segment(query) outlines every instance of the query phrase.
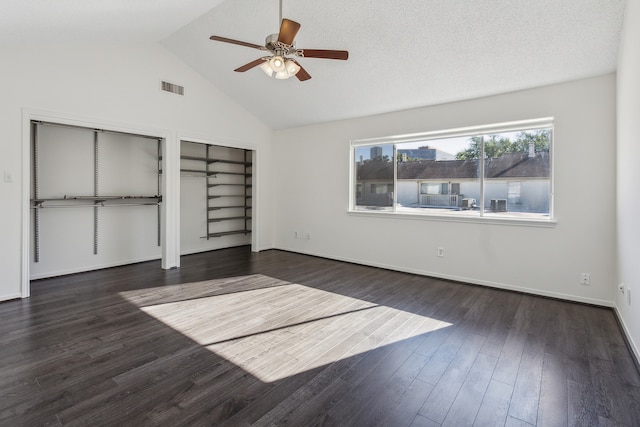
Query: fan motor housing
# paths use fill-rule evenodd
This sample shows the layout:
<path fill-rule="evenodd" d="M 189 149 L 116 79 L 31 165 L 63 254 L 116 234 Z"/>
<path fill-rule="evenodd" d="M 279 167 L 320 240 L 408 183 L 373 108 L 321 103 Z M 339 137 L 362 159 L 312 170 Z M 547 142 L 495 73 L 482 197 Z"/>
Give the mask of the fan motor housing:
<path fill-rule="evenodd" d="M 277 41 L 278 43 L 278 34 L 272 34 L 268 36 L 267 36 L 265 40 L 265 45 L 269 50 L 273 50 L 277 48 L 278 46 Z"/>

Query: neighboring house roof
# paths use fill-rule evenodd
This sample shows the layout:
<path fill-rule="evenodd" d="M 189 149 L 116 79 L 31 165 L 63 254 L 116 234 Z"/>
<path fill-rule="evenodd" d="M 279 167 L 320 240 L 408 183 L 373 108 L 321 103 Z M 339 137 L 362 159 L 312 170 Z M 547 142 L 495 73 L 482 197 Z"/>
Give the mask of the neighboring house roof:
<path fill-rule="evenodd" d="M 485 173 L 488 178 L 499 178 L 503 177 L 508 178 L 533 177 L 540 178 L 550 178 L 550 164 L 548 152 L 536 152 L 534 157 L 529 157 L 527 152 L 520 152 L 506 154 L 494 159 L 487 159 L 485 165 Z"/>
<path fill-rule="evenodd" d="M 478 160 L 460 160 L 438 161 L 427 161 L 403 162 L 398 163 L 398 179 L 418 179 L 422 180 L 439 179 L 447 179 L 478 178 Z"/>
<path fill-rule="evenodd" d="M 357 180 L 393 180 L 394 175 L 392 162 L 378 161 L 368 161 L 357 166 Z"/>
<path fill-rule="evenodd" d="M 479 164 L 478 159 L 473 160 L 453 160 L 441 161 L 429 160 L 402 162 L 398 162 L 398 178 L 407 180 L 468 179 L 478 178 Z M 505 154 L 497 158 L 485 159 L 485 175 L 489 178 L 550 178 L 549 152 L 537 152 L 532 158 L 525 152 Z M 372 161 L 357 165 L 357 180 L 370 180 L 393 179 L 393 172 L 389 162 L 380 162 Z"/>

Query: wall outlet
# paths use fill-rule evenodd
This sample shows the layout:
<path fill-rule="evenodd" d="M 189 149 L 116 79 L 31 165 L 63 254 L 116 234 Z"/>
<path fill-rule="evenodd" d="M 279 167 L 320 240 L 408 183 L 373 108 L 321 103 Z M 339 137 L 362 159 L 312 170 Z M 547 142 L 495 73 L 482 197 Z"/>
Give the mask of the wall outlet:
<path fill-rule="evenodd" d="M 581 275 L 580 284 L 583 285 L 589 285 L 590 283 L 590 274 L 588 273 L 582 273 Z"/>
<path fill-rule="evenodd" d="M 298 231 L 294 231 L 293 234 L 294 234 L 294 238 L 300 238 L 300 233 Z"/>
<path fill-rule="evenodd" d="M 437 250 L 437 256 L 440 257 L 444 257 L 444 251 L 443 247 L 438 247 Z"/>
<path fill-rule="evenodd" d="M 621 294 L 624 294 L 625 292 L 625 288 L 623 283 L 620 283 L 618 286 L 618 288 Z"/>

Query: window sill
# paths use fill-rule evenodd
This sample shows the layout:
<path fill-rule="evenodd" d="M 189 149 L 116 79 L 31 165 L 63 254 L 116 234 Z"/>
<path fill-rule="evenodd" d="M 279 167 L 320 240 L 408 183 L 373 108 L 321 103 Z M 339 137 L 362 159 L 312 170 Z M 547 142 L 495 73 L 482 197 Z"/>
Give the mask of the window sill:
<path fill-rule="evenodd" d="M 350 216 L 363 217 L 390 218 L 414 220 L 436 221 L 462 223 L 472 223 L 513 226 L 551 228 L 555 227 L 558 222 L 554 219 L 531 219 L 517 218 L 478 216 L 463 216 L 439 214 L 429 214 L 401 212 L 379 211 L 350 210 L 346 213 Z"/>

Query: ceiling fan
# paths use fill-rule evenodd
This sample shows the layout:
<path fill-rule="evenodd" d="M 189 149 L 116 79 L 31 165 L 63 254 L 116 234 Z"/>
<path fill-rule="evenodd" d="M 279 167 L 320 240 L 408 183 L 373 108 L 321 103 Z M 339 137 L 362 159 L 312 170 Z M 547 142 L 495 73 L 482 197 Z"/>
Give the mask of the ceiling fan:
<path fill-rule="evenodd" d="M 280 3 L 280 18 L 281 23 L 279 33 L 270 35 L 266 38 L 264 46 L 213 35 L 210 39 L 216 41 L 239 45 L 269 52 L 270 55 L 257 59 L 234 70 L 238 72 L 244 72 L 258 66 L 269 76 L 279 79 L 286 79 L 295 75 L 301 82 L 311 78 L 310 74 L 299 64 L 297 60 L 289 57 L 290 56 L 312 58 L 318 58 L 342 60 L 348 60 L 348 50 L 302 49 L 296 49 L 294 40 L 301 26 L 299 23 L 282 17 L 282 4 Z"/>

